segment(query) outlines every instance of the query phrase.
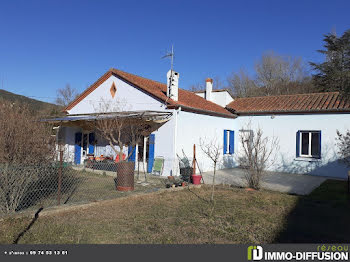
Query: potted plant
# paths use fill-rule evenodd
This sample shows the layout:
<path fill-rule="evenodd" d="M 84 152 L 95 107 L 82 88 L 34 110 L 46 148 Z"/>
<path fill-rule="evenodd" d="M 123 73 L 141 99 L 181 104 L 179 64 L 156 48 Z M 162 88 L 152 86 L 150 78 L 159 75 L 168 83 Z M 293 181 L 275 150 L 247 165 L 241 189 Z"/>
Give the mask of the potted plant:
<path fill-rule="evenodd" d="M 136 144 L 140 143 L 143 136 L 150 134 L 151 129 L 148 123 L 138 118 L 136 119 L 129 117 L 124 113 L 101 113 L 101 115 L 97 117 L 95 126 L 100 136 L 104 138 L 109 144 L 117 156 L 118 161 L 113 162 L 116 167 L 117 177 L 114 179 L 117 191 L 127 191 L 134 190 L 134 180 L 135 162 L 130 160 L 131 155 L 135 153 Z M 128 147 L 133 149 L 129 151 L 127 156 L 124 155 L 124 149 L 128 148 Z M 114 111 L 109 109 L 102 111 L 107 112 L 118 112 L 123 110 Z"/>

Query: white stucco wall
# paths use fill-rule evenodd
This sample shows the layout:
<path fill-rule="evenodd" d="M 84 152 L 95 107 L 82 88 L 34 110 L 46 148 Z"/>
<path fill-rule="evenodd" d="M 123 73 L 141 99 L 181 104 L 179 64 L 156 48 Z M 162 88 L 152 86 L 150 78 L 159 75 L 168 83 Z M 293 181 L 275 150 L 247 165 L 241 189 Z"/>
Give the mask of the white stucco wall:
<path fill-rule="evenodd" d="M 230 94 L 226 91 L 213 91 L 211 95 L 211 101 L 223 107 L 224 107 L 229 104 L 229 103 L 233 101 L 233 99 Z M 195 93 L 199 96 L 205 98 L 205 92 L 200 92 L 202 93 Z"/>
<path fill-rule="evenodd" d="M 274 164 L 268 169 L 275 171 L 316 175 L 345 178 L 347 174 L 347 167 L 338 161 L 336 141 L 336 130 L 343 132 L 350 128 L 350 114 L 324 114 L 302 115 L 248 116 L 240 116 L 236 119 L 211 116 L 186 112 L 179 110 L 167 110 L 164 104 L 145 93 L 114 76 L 111 76 L 71 110 L 69 114 L 84 114 L 96 112 L 101 109 L 101 102 L 110 104 L 121 102 L 126 104 L 124 110 L 136 110 L 172 111 L 173 115 L 170 120 L 155 132 L 155 157 L 160 156 L 165 157 L 164 176 L 179 174 L 179 166 L 177 154 L 182 158 L 184 151 L 188 158 L 192 160 L 194 143 L 197 148 L 196 153 L 199 164 L 202 171 L 209 171 L 213 170 L 212 162 L 202 151 L 200 147 L 200 138 L 210 140 L 214 138 L 222 147 L 223 143 L 223 130 L 235 130 L 235 153 L 231 155 L 224 155 L 220 162 L 219 168 L 229 168 L 238 165 L 235 160 L 239 154 L 239 130 L 246 127 L 250 123 L 253 130 L 260 127 L 265 135 L 270 137 L 278 136 L 280 149 L 276 152 Z M 321 130 L 321 159 L 311 161 L 306 159 L 296 158 L 296 134 L 297 130 Z M 64 134 L 66 143 L 64 156 L 66 161 L 74 162 L 74 145 L 75 133 L 82 130 L 67 127 Z M 213 92 L 214 101 L 225 105 L 232 101 L 232 97 L 224 92 Z M 95 151 L 96 155 L 114 155 L 114 151 L 100 140 Z M 109 94 L 113 82 L 117 90 L 114 98 Z M 203 92 L 196 95 L 204 96 Z"/>
<path fill-rule="evenodd" d="M 152 133 L 155 137 L 154 156 L 157 157 L 164 157 L 164 163 L 163 176 L 176 175 L 177 171 L 177 168 L 174 162 L 175 158 L 175 144 L 174 144 L 176 125 L 176 110 L 172 110 L 173 115 L 169 121 L 162 126 L 156 131 Z"/>
<path fill-rule="evenodd" d="M 97 88 L 88 95 L 68 112 L 70 114 L 85 114 L 98 112 L 105 111 L 105 104 L 112 105 L 111 108 L 121 109 L 124 111 L 132 111 L 145 110 L 162 111 L 166 110 L 164 104 L 137 88 L 132 86 L 118 78 L 114 76 L 111 76 Z M 116 89 L 116 93 L 113 99 L 110 92 L 110 88 L 114 82 Z"/>
<path fill-rule="evenodd" d="M 133 86 L 114 76 L 111 76 L 97 88 L 70 110 L 67 112 L 70 114 L 85 114 L 105 111 L 105 104 L 109 104 L 109 111 L 118 111 L 122 110 L 127 111 L 141 111 L 145 110 L 162 111 L 168 111 L 173 112 L 176 110 L 170 110 L 166 109 L 163 103 L 152 97 L 141 90 Z M 173 173 L 174 165 L 174 147 L 175 121 L 172 116 L 170 120 L 153 133 L 155 136 L 155 146 L 154 157 L 161 156 L 165 158 L 164 171 L 163 175 L 168 175 Z M 74 146 L 75 132 L 82 131 L 77 129 L 68 128 L 67 131 L 66 141 L 67 161 L 74 162 Z M 95 155 L 103 155 L 115 157 L 115 153 L 107 143 L 100 138 L 95 148 Z M 110 90 L 113 83 L 114 83 L 117 90 L 114 97 L 112 97 Z"/>
<path fill-rule="evenodd" d="M 81 130 L 80 128 L 70 127 L 62 127 L 64 131 L 64 139 L 65 143 L 64 150 L 64 161 L 73 163 L 74 162 L 75 144 L 75 133 L 77 132 L 81 132 Z"/>
<path fill-rule="evenodd" d="M 350 129 L 350 114 L 315 114 L 311 115 L 275 115 L 274 117 L 268 116 L 239 116 L 235 121 L 240 129 L 246 127 L 250 122 L 253 130 L 259 127 L 263 130 L 264 136 L 276 136 L 279 140 L 279 151 L 275 153 L 276 158 L 273 164 L 269 169 L 273 171 L 277 171 L 293 173 L 318 175 L 332 177 L 346 178 L 347 174 L 347 170 L 346 166 L 338 161 L 336 141 L 336 129 L 343 133 L 346 129 Z M 321 130 L 321 159 L 313 161 L 296 157 L 296 132 L 300 130 Z M 239 141 L 239 132 L 235 132 L 235 140 Z M 235 143 L 236 150 L 237 152 L 240 143 Z"/>
<path fill-rule="evenodd" d="M 176 153 L 181 157 L 183 157 L 182 149 L 188 158 L 192 161 L 193 157 L 193 145 L 196 144 L 196 157 L 202 172 L 213 171 L 213 162 L 202 152 L 200 145 L 200 139 L 209 141 L 215 138 L 218 145 L 222 148 L 223 144 L 223 136 L 224 130 L 237 130 L 238 128 L 236 120 L 231 118 L 225 118 L 192 113 L 181 111 L 178 116 Z M 225 154 L 223 157 L 223 149 L 221 148 L 221 154 L 222 158 L 220 160 L 219 169 L 230 168 L 235 165 L 234 159 L 234 155 Z"/>

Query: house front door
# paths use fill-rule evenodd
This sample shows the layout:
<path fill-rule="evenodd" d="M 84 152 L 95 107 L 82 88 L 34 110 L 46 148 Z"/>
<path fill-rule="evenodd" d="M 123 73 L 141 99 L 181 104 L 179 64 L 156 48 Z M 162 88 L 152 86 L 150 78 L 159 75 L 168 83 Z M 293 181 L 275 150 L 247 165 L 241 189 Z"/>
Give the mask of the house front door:
<path fill-rule="evenodd" d="M 74 163 L 78 165 L 82 163 L 86 158 L 88 153 L 93 154 L 94 152 L 94 134 L 85 132 L 83 133 L 78 131 L 75 135 L 75 148 Z"/>

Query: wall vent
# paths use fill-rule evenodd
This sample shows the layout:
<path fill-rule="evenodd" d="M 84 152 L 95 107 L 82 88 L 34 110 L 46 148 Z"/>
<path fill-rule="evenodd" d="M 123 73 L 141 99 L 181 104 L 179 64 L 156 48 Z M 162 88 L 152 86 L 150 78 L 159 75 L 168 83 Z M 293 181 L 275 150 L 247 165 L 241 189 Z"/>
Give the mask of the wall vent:
<path fill-rule="evenodd" d="M 110 92 L 113 99 L 115 95 L 117 90 L 116 91 L 116 87 L 113 81 L 111 88 L 110 87 Z"/>

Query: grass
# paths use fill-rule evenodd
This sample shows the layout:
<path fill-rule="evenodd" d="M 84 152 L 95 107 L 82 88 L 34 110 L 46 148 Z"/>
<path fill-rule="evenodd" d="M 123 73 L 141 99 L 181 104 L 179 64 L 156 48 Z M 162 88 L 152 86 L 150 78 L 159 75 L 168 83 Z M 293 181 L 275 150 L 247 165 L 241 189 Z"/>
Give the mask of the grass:
<path fill-rule="evenodd" d="M 316 189 L 308 196 L 299 198 L 294 209 L 292 211 L 287 218 L 287 225 L 284 231 L 279 236 L 277 241 L 282 242 L 314 243 L 317 242 L 339 242 L 344 243 L 350 241 L 350 229 L 349 225 L 350 217 L 350 196 L 347 192 L 347 181 L 328 180 Z"/>
<path fill-rule="evenodd" d="M 142 193 L 151 192 L 164 187 L 165 180 L 158 177 L 147 174 L 147 179 L 148 185 L 143 185 L 135 183 L 135 187 L 134 191 L 130 192 L 117 192 L 115 186 L 114 177 L 104 174 L 94 173 L 86 171 L 74 171 L 78 174 L 76 176 L 80 179 L 79 183 L 76 189 L 71 195 L 67 194 L 65 197 L 67 203 L 88 202 L 92 202 L 100 200 L 115 198 L 126 196 L 137 193 Z M 134 181 L 136 182 L 136 176 Z"/>
<path fill-rule="evenodd" d="M 222 186 L 218 187 L 215 195 L 216 203 L 213 215 L 209 217 L 210 207 L 204 199 L 210 199 L 210 187 L 203 187 L 198 189 L 175 191 L 170 191 L 131 198 L 120 198 L 105 202 L 85 208 L 78 208 L 40 217 L 34 225 L 24 236 L 19 243 L 57 244 L 66 243 L 108 243 L 112 244 L 133 243 L 161 243 L 165 244 L 212 243 L 265 243 L 288 242 L 350 242 L 350 233 L 347 223 L 350 219 L 349 208 L 349 200 L 346 196 L 345 182 L 331 180 L 324 183 L 310 195 L 305 197 L 266 191 L 260 191 L 250 192 L 243 189 Z M 10 243 L 30 223 L 31 217 L 9 218 L 0 223 L 0 243 Z"/>
<path fill-rule="evenodd" d="M 147 174 L 147 185 L 136 183 L 134 191 L 130 192 L 122 192 L 116 191 L 116 188 L 113 176 L 107 175 L 105 173 L 90 172 L 85 170 L 81 171 L 70 169 L 67 170 L 63 179 L 61 192 L 61 204 L 79 204 L 93 202 L 101 200 L 123 197 L 137 193 L 142 193 L 153 192 L 160 188 L 164 188 L 165 184 L 165 180 L 156 176 Z M 48 184 L 50 189 L 48 194 L 40 194 L 41 190 L 35 191 L 33 195 L 29 189 L 28 197 L 23 198 L 25 199 L 23 205 L 25 207 L 20 210 L 26 212 L 36 210 L 41 206 L 46 207 L 57 205 L 57 185 L 53 179 L 50 179 Z M 41 189 L 45 189 L 45 185 L 39 188 Z M 140 177 L 144 180 L 143 176 Z M 135 177 L 135 183 L 136 181 L 136 175 Z"/>

